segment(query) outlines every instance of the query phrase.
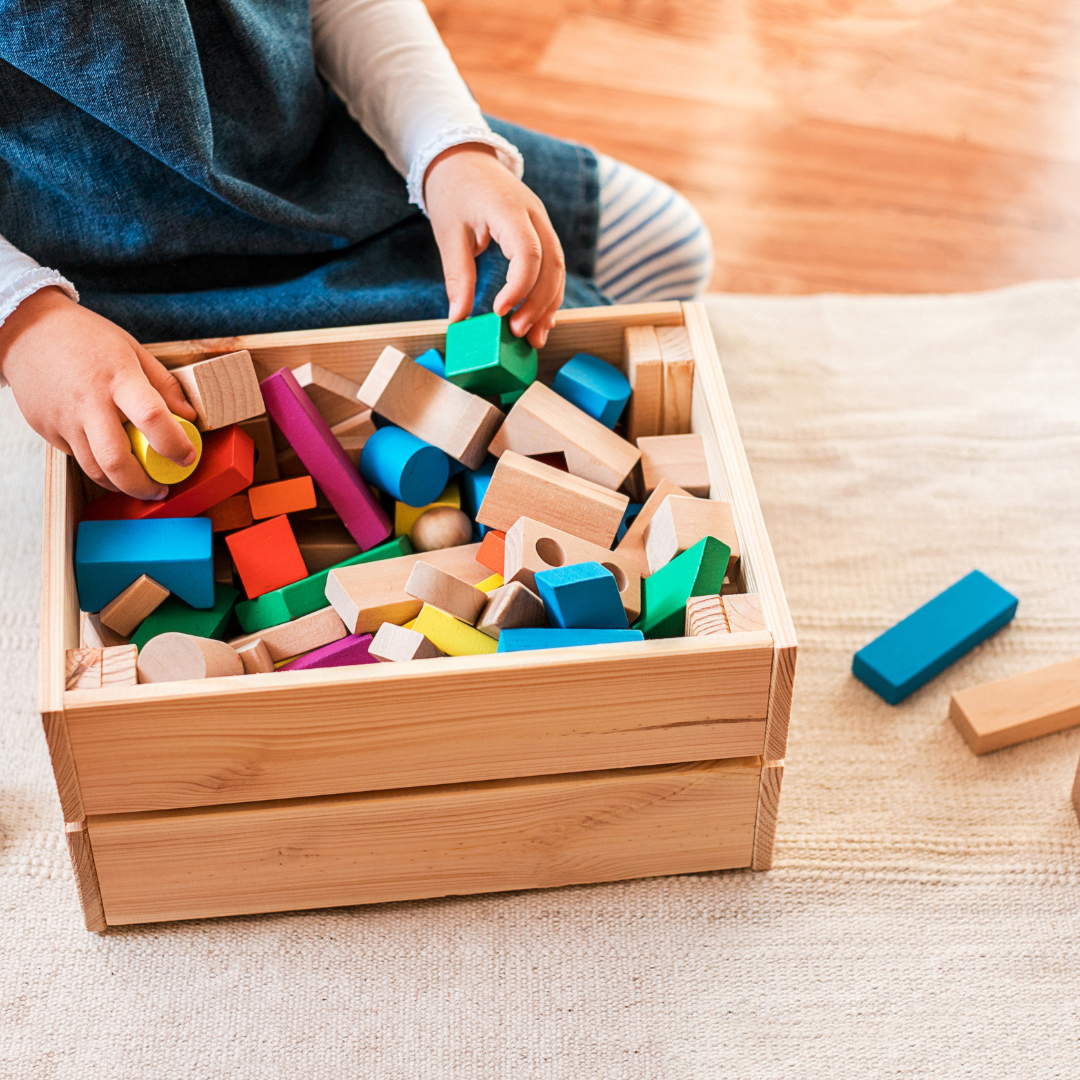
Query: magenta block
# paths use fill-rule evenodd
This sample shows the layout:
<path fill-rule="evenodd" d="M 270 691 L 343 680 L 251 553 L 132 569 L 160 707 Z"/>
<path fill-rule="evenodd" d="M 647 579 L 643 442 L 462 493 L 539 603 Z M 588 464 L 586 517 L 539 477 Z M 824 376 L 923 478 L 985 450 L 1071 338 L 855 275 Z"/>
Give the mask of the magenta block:
<path fill-rule="evenodd" d="M 390 520 L 289 368 L 282 368 L 260 383 L 267 411 L 362 550 L 367 551 L 386 540 L 393 532 Z"/>
<path fill-rule="evenodd" d="M 283 665 L 277 670 L 301 670 L 378 663 L 376 659 L 369 655 L 368 648 L 373 639 L 370 633 L 360 635 L 350 635 L 305 654 Z"/>

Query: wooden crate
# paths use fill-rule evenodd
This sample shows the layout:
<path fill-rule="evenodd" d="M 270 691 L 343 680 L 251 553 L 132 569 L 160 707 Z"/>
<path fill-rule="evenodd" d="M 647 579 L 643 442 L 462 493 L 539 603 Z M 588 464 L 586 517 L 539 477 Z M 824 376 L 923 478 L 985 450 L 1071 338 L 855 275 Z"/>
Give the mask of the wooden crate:
<path fill-rule="evenodd" d="M 741 546 L 740 586 L 760 596 L 768 631 L 569 650 L 452 658 L 411 664 L 293 672 L 93 691 L 64 691 L 64 651 L 78 644 L 79 612 L 72 565 L 73 538 L 83 501 L 83 477 L 73 461 L 50 449 L 46 469 L 40 703 L 87 927 L 538 887 L 770 864 L 796 654 L 794 632 L 704 310 L 697 304 L 664 303 L 563 311 L 539 360 L 542 378 L 578 350 L 619 361 L 626 325 L 687 325 L 696 361 L 692 428 L 703 436 L 714 497 L 732 503 Z M 444 342 L 446 322 L 432 321 L 150 345 L 169 367 L 246 347 L 266 370 L 315 362 L 360 382 L 387 343 L 413 355 Z"/>

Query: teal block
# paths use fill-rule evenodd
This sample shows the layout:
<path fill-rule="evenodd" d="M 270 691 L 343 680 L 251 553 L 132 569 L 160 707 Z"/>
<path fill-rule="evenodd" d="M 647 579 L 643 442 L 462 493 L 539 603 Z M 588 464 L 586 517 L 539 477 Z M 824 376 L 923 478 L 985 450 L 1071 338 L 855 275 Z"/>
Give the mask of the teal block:
<path fill-rule="evenodd" d="M 544 603 L 551 627 L 567 629 L 628 629 L 629 625 L 616 580 L 612 572 L 597 562 L 584 562 L 537 572 L 535 576 L 536 591 Z"/>
<path fill-rule="evenodd" d="M 228 629 L 229 622 L 240 593 L 235 588 L 218 584 L 215 588 L 213 607 L 197 610 L 175 595 L 169 597 L 142 622 L 130 640 L 141 650 L 150 639 L 164 633 L 175 632 L 206 638 L 223 639 Z"/>
<path fill-rule="evenodd" d="M 499 635 L 497 653 L 504 653 L 557 648 L 642 641 L 643 634 L 635 629 L 578 629 L 543 628 L 539 629 L 503 629 Z"/>
<path fill-rule="evenodd" d="M 672 560 L 657 572 L 642 580 L 642 612 L 634 627 L 641 630 L 647 638 L 682 637 L 685 632 L 685 610 L 688 599 L 693 596 L 720 594 L 731 551 L 729 546 L 716 538 L 707 536 Z"/>
<path fill-rule="evenodd" d="M 537 378 L 537 352 L 524 338 L 517 338 L 511 332 L 508 318 L 489 313 L 452 324 L 448 327 L 446 342 L 446 378 L 460 387 L 482 396 L 494 396 L 525 389 Z"/>
<path fill-rule="evenodd" d="M 480 540 L 486 533 L 488 527 L 474 521 L 485 495 L 498 460 L 489 454 L 478 470 L 465 469 L 459 478 L 461 498 L 461 508 L 474 522 L 474 538 Z"/>
<path fill-rule="evenodd" d="M 446 379 L 445 363 L 443 357 L 436 348 L 430 348 L 416 357 L 414 362 L 442 378 Z"/>
<path fill-rule="evenodd" d="M 584 353 L 579 353 L 566 362 L 559 370 L 552 384 L 552 390 L 610 429 L 615 427 L 630 397 L 631 388 L 627 379 L 617 368 L 601 359 Z"/>

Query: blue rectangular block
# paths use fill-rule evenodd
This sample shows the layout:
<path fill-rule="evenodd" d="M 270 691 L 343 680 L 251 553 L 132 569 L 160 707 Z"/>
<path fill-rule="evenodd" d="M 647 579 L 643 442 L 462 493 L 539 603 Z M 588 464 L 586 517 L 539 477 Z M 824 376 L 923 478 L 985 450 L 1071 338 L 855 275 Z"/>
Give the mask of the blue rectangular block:
<path fill-rule="evenodd" d="M 1019 599 L 976 569 L 856 653 L 852 665 L 853 674 L 891 704 L 897 704 L 1011 620 L 1016 612 Z"/>
<path fill-rule="evenodd" d="M 211 608 L 215 599 L 213 571 L 212 524 L 208 517 L 86 521 L 79 524 L 74 561 L 81 610 L 93 612 L 99 611 L 142 574 L 146 574 L 194 608 Z"/>
<path fill-rule="evenodd" d="M 608 629 L 627 630 L 629 626 L 616 581 L 612 572 L 597 562 L 587 562 L 557 567 L 535 573 L 536 591 L 544 603 L 551 627 L 571 629 Z"/>
<path fill-rule="evenodd" d="M 503 629 L 499 635 L 497 652 L 502 653 L 556 648 L 643 641 L 643 633 L 635 630 L 591 629 L 544 629 Z"/>

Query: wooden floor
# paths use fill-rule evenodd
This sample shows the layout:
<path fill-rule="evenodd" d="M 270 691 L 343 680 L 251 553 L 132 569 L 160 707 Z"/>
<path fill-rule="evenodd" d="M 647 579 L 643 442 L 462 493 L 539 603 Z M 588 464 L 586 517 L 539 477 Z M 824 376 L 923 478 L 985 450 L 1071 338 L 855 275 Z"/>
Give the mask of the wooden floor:
<path fill-rule="evenodd" d="M 831 291 L 907 292 L 976 290 L 1037 278 L 1080 276 L 1080 0 L 427 0 L 446 42 L 482 106 L 491 113 L 596 147 L 651 172 L 686 193 L 709 221 L 717 254 L 715 289 L 780 293 Z"/>

